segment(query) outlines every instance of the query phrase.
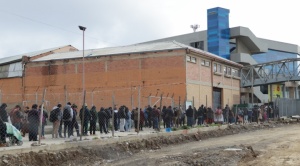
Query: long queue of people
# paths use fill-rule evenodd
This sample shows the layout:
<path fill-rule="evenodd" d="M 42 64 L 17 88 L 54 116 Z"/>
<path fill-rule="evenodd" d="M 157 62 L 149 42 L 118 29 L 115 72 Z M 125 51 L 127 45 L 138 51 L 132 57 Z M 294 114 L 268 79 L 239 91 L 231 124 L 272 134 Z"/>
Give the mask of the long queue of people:
<path fill-rule="evenodd" d="M 256 107 L 252 110 L 245 109 L 238 109 L 237 115 L 230 109 L 228 105 L 224 108 L 218 107 L 214 110 L 210 107 L 206 107 L 202 105 L 197 109 L 190 105 L 186 110 L 181 107 L 163 106 L 162 109 L 154 104 L 153 108 L 149 105 L 139 109 L 137 108 L 130 109 L 124 105 L 105 108 L 103 107 L 97 110 L 96 106 L 93 106 L 89 109 L 86 103 L 79 111 L 77 105 L 69 102 L 64 107 L 60 104 L 53 107 L 48 116 L 48 111 L 44 109 L 43 114 L 41 114 L 41 107 L 34 103 L 31 108 L 26 107 L 22 111 L 20 106 L 16 105 L 8 114 L 6 110 L 7 105 L 4 102 L 0 107 L 0 121 L 10 123 L 22 132 L 24 138 L 27 132 L 29 136 L 29 141 L 37 141 L 38 129 L 40 125 L 40 120 L 42 120 L 41 138 L 45 139 L 45 127 L 48 121 L 52 122 L 52 138 L 65 138 L 74 136 L 74 130 L 78 137 L 82 134 L 84 136 L 91 135 L 95 135 L 97 130 L 97 123 L 98 123 L 100 134 L 108 134 L 110 130 L 114 130 L 116 132 L 130 132 L 133 127 L 137 131 L 143 131 L 143 127 L 152 128 L 159 131 L 161 122 L 164 128 L 179 127 L 185 125 L 190 126 L 217 123 L 221 124 L 226 123 L 253 122 L 255 119 L 262 120 L 266 119 L 266 113 L 268 113 L 268 117 L 274 116 L 272 109 L 264 109 Z M 5 141 L 5 130 L 0 128 L 1 141 Z M 82 126 L 82 132 L 80 132 L 80 126 Z M 80 122 L 77 121 L 79 116 Z"/>

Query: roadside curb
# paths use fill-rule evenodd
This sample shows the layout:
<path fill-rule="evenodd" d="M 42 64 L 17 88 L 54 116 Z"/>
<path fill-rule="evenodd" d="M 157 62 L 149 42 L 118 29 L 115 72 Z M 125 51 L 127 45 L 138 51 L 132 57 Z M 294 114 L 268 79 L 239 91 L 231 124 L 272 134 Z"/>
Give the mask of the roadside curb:
<path fill-rule="evenodd" d="M 102 145 L 115 143 L 127 141 L 133 141 L 138 140 L 149 139 L 155 137 L 168 136 L 177 135 L 184 134 L 182 135 L 189 134 L 200 132 L 219 130 L 223 130 L 227 128 L 229 126 L 227 125 L 223 125 L 221 126 L 217 126 L 203 127 L 188 129 L 186 133 L 184 131 L 186 130 L 180 130 L 168 132 L 155 132 L 147 134 L 133 135 L 119 137 L 109 138 L 102 138 L 85 140 L 79 141 L 56 143 L 47 144 L 39 146 L 23 147 L 17 146 L 8 148 L 1 151 L 0 150 L 0 155 L 16 154 L 23 153 L 33 152 L 46 151 L 54 151 L 72 148 L 81 147 L 85 147 L 98 145 Z M 5 148 L 7 147 L 3 147 L 1 148 Z"/>

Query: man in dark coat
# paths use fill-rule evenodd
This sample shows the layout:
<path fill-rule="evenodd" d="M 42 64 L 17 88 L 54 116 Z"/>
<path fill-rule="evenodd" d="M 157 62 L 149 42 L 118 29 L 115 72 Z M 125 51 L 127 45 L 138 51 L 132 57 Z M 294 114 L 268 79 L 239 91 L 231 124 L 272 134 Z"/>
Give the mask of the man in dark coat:
<path fill-rule="evenodd" d="M 198 122 L 196 123 L 199 125 L 203 125 L 203 122 L 204 118 L 203 120 L 204 109 L 204 105 L 201 105 L 198 110 L 197 113 Z"/>
<path fill-rule="evenodd" d="M 6 109 L 7 105 L 8 104 L 4 103 L 0 106 L 0 118 L 1 118 L 3 122 L 8 122 L 8 115 Z"/>
<path fill-rule="evenodd" d="M 112 111 L 113 113 L 112 107 L 107 108 L 109 109 L 104 109 L 104 110 L 107 115 L 106 120 L 106 124 L 107 132 L 110 133 L 108 130 L 109 130 L 110 120 L 112 117 Z"/>
<path fill-rule="evenodd" d="M 84 107 L 82 108 L 81 108 L 79 116 L 80 116 L 81 121 L 83 121 L 83 136 L 88 136 L 88 124 L 91 117 L 91 115 L 89 109 L 87 108 L 87 104 L 85 104 Z M 83 109 L 84 108 L 84 109 L 85 110 L 83 114 Z M 84 113 L 84 117 L 83 115 Z"/>
<path fill-rule="evenodd" d="M 98 121 L 100 129 L 100 134 L 102 134 L 104 132 L 106 135 L 108 132 L 106 124 L 108 123 L 106 123 L 108 115 L 107 114 L 104 108 L 102 107 L 101 107 L 99 112 L 98 113 Z"/>
<path fill-rule="evenodd" d="M 37 111 L 38 105 L 33 103 L 32 108 L 28 113 L 29 129 L 29 141 L 37 141 L 38 130 L 39 122 L 39 114 L 38 109 Z"/>
<path fill-rule="evenodd" d="M 95 135 L 96 131 L 97 116 L 97 113 L 96 106 L 92 106 L 92 107 L 90 111 L 91 116 L 90 123 L 90 135 Z"/>
<path fill-rule="evenodd" d="M 193 125 L 193 119 L 194 111 L 191 105 L 190 104 L 187 110 L 186 109 L 187 122 L 187 126 L 188 126 L 192 127 Z"/>
<path fill-rule="evenodd" d="M 166 128 L 170 128 L 171 126 L 171 122 L 173 118 L 174 114 L 171 106 L 170 105 L 167 109 L 165 117 L 166 123 Z"/>

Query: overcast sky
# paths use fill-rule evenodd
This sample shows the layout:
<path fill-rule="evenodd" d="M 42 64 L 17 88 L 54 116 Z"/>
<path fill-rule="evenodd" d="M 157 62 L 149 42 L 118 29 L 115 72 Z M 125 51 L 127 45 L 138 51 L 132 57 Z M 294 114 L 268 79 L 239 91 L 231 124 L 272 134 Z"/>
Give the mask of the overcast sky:
<path fill-rule="evenodd" d="M 70 45 L 82 50 L 82 31 L 78 30 L 78 25 L 86 26 L 85 36 L 85 49 L 91 49 L 127 45 L 156 39 L 184 34 L 193 32 L 189 25 L 195 24 L 199 24 L 201 30 L 207 30 L 207 17 L 206 10 L 215 7 L 221 7 L 230 9 L 230 27 L 240 26 L 249 27 L 257 37 L 300 45 L 300 35 L 299 2 L 295 0 L 275 0 L 271 1 L 267 0 L 201 0 L 50 0 L 46 1 L 36 0 L 0 0 L 0 58 L 10 56 L 61 46 Z"/>

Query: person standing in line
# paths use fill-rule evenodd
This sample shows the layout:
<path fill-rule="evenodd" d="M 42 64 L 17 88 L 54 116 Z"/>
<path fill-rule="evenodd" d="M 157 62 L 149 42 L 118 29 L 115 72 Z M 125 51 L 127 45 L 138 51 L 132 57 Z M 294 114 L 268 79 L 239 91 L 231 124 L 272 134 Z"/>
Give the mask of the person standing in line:
<path fill-rule="evenodd" d="M 187 122 L 187 126 L 188 126 L 192 127 L 193 125 L 193 118 L 194 112 L 193 114 L 194 111 L 191 105 L 190 104 L 187 110 L 186 109 Z"/>
<path fill-rule="evenodd" d="M 73 115 L 73 111 L 71 107 L 71 103 L 69 101 L 65 107 L 64 106 L 63 114 L 64 130 L 64 138 L 66 138 L 66 133 L 68 130 L 68 138 L 72 135 L 71 130 L 72 132 L 72 123 Z"/>
<path fill-rule="evenodd" d="M 203 109 L 204 105 L 201 105 L 198 110 L 197 112 L 197 116 L 198 120 L 197 125 L 203 125 L 203 119 L 204 107 Z"/>
<path fill-rule="evenodd" d="M 166 128 L 171 128 L 171 122 L 173 118 L 174 114 L 171 106 L 170 105 L 167 109 L 165 119 L 166 117 Z"/>
<path fill-rule="evenodd" d="M 107 123 L 106 124 L 107 116 L 108 116 L 104 108 L 102 107 L 101 107 L 99 112 L 98 113 L 98 121 L 100 130 L 100 134 L 102 134 L 104 132 L 106 135 L 108 132 L 108 130 L 106 125 Z"/>
<path fill-rule="evenodd" d="M 166 116 L 167 110 L 166 106 L 163 106 L 162 110 L 162 114 L 163 124 L 164 128 L 166 128 Z"/>
<path fill-rule="evenodd" d="M 45 125 L 47 125 L 48 114 L 46 109 L 45 111 L 45 108 L 43 108 L 43 113 L 42 122 L 41 139 L 45 139 Z M 41 115 L 41 105 L 40 105 L 38 110 L 39 114 L 40 117 Z"/>
<path fill-rule="evenodd" d="M 82 125 L 83 129 L 83 136 L 88 136 L 88 124 L 91 117 L 89 109 L 88 110 L 87 105 L 86 102 L 82 108 L 81 108 L 79 116 L 80 116 L 81 121 L 83 121 L 83 127 Z M 84 117 L 83 114 L 83 109 L 84 111 Z"/>
<path fill-rule="evenodd" d="M 147 111 L 148 106 L 145 106 L 143 112 L 144 112 L 145 124 L 144 126 L 147 127 L 149 127 L 148 120 L 148 109 Z"/>
<path fill-rule="evenodd" d="M 60 125 L 61 117 L 61 109 L 62 105 L 61 104 L 57 104 L 59 105 L 53 107 L 52 111 L 50 113 L 50 121 L 53 123 L 52 138 L 58 138 L 58 130 Z"/>
<path fill-rule="evenodd" d="M 114 125 L 114 129 L 117 133 L 119 129 L 119 122 L 118 124 L 119 120 L 118 108 L 115 106 L 114 109 L 113 114 L 114 112 L 114 117 L 113 121 Z"/>
<path fill-rule="evenodd" d="M 130 132 L 131 128 L 131 112 L 127 107 L 126 110 L 127 108 L 126 118 L 125 127 L 125 131 L 126 131 Z"/>
<path fill-rule="evenodd" d="M 23 117 L 22 113 L 21 112 L 21 107 L 18 105 L 17 105 L 11 110 L 10 115 L 11 121 L 13 126 L 17 129 L 20 130 L 21 128 L 21 121 Z"/>
<path fill-rule="evenodd" d="M 125 121 L 126 117 L 125 109 L 126 107 L 125 106 L 121 106 L 119 109 L 118 113 L 120 121 L 120 132 L 124 132 L 125 131 L 125 127 L 124 129 L 125 125 Z"/>
<path fill-rule="evenodd" d="M 28 114 L 29 128 L 29 141 L 37 141 L 38 130 L 39 122 L 39 116 L 38 109 L 37 111 L 38 106 L 37 104 L 33 104 L 31 109 Z"/>
<path fill-rule="evenodd" d="M 112 119 L 112 107 L 107 108 L 109 109 L 104 109 L 105 113 L 107 114 L 106 119 L 106 123 L 107 133 L 111 133 L 109 131 L 110 121 L 111 117 Z"/>
<path fill-rule="evenodd" d="M 214 121 L 214 111 L 210 108 L 212 107 L 208 107 L 207 110 L 207 122 L 208 124 L 212 124 Z"/>
<path fill-rule="evenodd" d="M 244 123 L 248 123 L 248 108 L 246 107 L 243 108 L 244 118 Z"/>
<path fill-rule="evenodd" d="M 77 105 L 76 104 L 72 104 L 72 107 L 71 105 L 73 112 L 73 116 L 72 123 L 71 132 L 73 136 L 73 132 L 74 128 L 75 128 L 77 135 L 78 138 L 80 136 L 79 127 L 77 120 L 77 113 L 78 115 L 77 110 Z"/>
<path fill-rule="evenodd" d="M 26 133 L 30 132 L 29 131 L 29 127 L 28 129 L 29 124 L 28 119 L 28 114 L 29 110 L 30 110 L 28 106 L 26 106 L 24 110 L 24 114 L 22 115 L 24 115 L 22 121 L 22 126 L 21 124 L 22 127 L 21 128 L 22 136 L 25 137 Z"/>
<path fill-rule="evenodd" d="M 139 126 L 139 130 L 142 131 L 143 131 L 144 121 L 145 121 L 144 114 L 144 113 L 140 107 L 140 119 L 139 124 L 140 122 Z M 138 110 L 138 109 L 137 108 L 137 110 Z"/>
<path fill-rule="evenodd" d="M 153 123 L 154 130 L 158 131 L 159 129 L 159 123 L 158 122 L 160 115 L 159 111 L 156 107 L 158 106 L 154 105 L 154 107 L 152 111 L 152 115 Z"/>
<path fill-rule="evenodd" d="M 3 122 L 8 122 L 8 115 L 6 110 L 7 106 L 6 102 L 5 104 L 4 102 L 0 107 L 0 118 L 1 118 Z"/>
<path fill-rule="evenodd" d="M 225 106 L 223 114 L 224 120 L 225 123 L 229 123 L 229 113 L 230 109 L 227 103 L 226 106 Z"/>
<path fill-rule="evenodd" d="M 91 116 L 90 123 L 90 135 L 95 135 L 96 133 L 96 129 L 97 117 L 97 113 L 96 106 L 92 106 L 91 110 L 90 111 Z"/>
<path fill-rule="evenodd" d="M 146 110 L 148 117 L 149 118 L 145 119 L 148 123 L 148 127 L 151 128 L 152 126 L 152 110 L 153 110 L 149 104 Z"/>

